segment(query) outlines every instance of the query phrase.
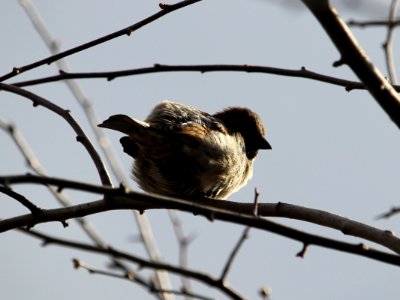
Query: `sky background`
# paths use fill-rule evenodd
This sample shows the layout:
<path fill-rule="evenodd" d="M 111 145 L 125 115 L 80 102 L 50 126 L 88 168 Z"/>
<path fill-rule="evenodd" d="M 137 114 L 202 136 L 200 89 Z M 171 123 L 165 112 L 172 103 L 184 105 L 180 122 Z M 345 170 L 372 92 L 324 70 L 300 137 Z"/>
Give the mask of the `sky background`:
<path fill-rule="evenodd" d="M 143 120 L 155 104 L 164 99 L 174 100 L 213 113 L 228 106 L 246 106 L 260 114 L 267 128 L 267 136 L 274 150 L 260 153 L 255 164 L 254 176 L 247 186 L 229 199 L 234 201 L 253 202 L 254 187 L 260 188 L 260 202 L 285 202 L 327 211 L 383 229 L 399 230 L 400 217 L 377 221 L 376 216 L 399 203 L 400 136 L 398 130 L 366 91 L 345 92 L 344 88 L 306 79 L 264 74 L 187 72 L 183 73 L 163 73 L 125 77 L 108 82 L 103 79 L 79 80 L 79 84 L 96 109 L 101 121 L 114 113 L 124 113 Z M 312 15 L 294 0 L 278 6 L 277 1 L 246 0 L 221 0 L 201 2 L 167 15 L 129 36 L 124 36 L 67 58 L 71 72 L 110 71 L 151 66 L 155 64 L 250 64 L 295 69 L 304 66 L 313 71 L 353 80 L 357 79 L 347 67 L 333 68 L 331 64 L 339 58 L 338 52 Z M 251 230 L 250 237 L 245 243 L 228 276 L 228 282 L 251 299 L 258 299 L 258 289 L 262 286 L 271 287 L 273 300 L 308 299 L 397 299 L 400 292 L 398 268 L 364 258 L 311 246 L 303 260 L 294 255 L 303 248 L 300 243 L 266 232 Z M 78 258 L 93 266 L 104 268 L 108 261 L 101 256 L 56 246 L 41 247 L 40 241 L 11 230 L 0 235 L 0 299 L 111 299 L 155 299 L 143 289 L 127 281 L 96 275 L 73 269 L 71 259 Z M 49 174 L 53 176 L 99 184 L 98 175 L 86 151 L 75 139 L 75 134 L 64 120 L 42 107 L 34 108 L 29 100 L 1 91 L 0 117 L 16 124 Z M 39 0 L 34 3 L 51 33 L 61 44 L 63 49 L 68 49 L 133 24 L 158 11 L 158 1 L 109 1 L 87 0 L 51 1 Z M 241 226 L 216 221 L 212 223 L 201 217 L 179 213 L 187 234 L 197 234 L 189 249 L 189 268 L 219 276 L 228 255 L 242 232 Z M 7 73 L 15 66 L 21 66 L 46 57 L 50 54 L 17 1 L 2 1 L 0 12 L 2 43 L 0 50 L 0 75 Z M 109 244 L 145 257 L 143 246 L 135 241 L 137 230 L 131 211 L 115 211 L 88 217 Z M 27 88 L 70 111 L 94 141 L 94 136 L 81 109 L 63 81 Z M 166 211 L 148 211 L 148 215 L 164 261 L 173 264 L 178 264 L 178 247 Z M 347 1 L 361 6 L 351 8 L 337 0 L 339 12 L 345 20 L 383 18 L 387 15 L 390 1 Z M 7 134 L 0 131 L 0 175 L 21 174 L 28 171 L 24 160 Z M 386 36 L 386 29 L 374 28 L 352 30 L 378 68 L 386 75 L 383 52 L 381 46 Z M 26 185 L 14 187 L 44 209 L 58 207 L 56 201 L 42 186 Z M 89 241 L 73 220 L 65 230 L 59 223 L 39 225 L 34 228 L 64 238 Z M 362 240 L 344 236 L 339 232 L 310 224 L 283 219 L 275 220 L 299 229 L 355 243 Z M 0 193 L 0 219 L 27 213 L 26 209 Z M 52 65 L 42 67 L 13 78 L 10 82 L 56 74 L 57 69 Z M 128 175 L 131 163 L 120 147 L 118 132 L 107 132 Z M 214 298 L 225 299 L 225 295 L 193 281 L 194 290 Z M 66 191 L 75 204 L 99 199 L 96 195 Z M 173 276 L 174 287 L 179 288 L 179 281 Z M 398 54 L 397 39 L 393 53 Z"/>

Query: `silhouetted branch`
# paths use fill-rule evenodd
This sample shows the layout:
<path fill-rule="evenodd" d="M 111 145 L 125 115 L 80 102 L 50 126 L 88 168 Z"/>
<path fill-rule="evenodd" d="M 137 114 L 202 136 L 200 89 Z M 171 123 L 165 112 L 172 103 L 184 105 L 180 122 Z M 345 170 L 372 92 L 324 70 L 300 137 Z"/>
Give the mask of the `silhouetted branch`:
<path fill-rule="evenodd" d="M 205 273 L 168 264 L 159 262 L 151 261 L 144 259 L 126 252 L 121 251 L 111 247 L 106 248 L 102 248 L 82 243 L 49 236 L 36 231 L 31 230 L 29 231 L 22 231 L 22 232 L 43 240 L 46 245 L 54 244 L 95 253 L 105 254 L 137 264 L 142 268 L 148 268 L 156 270 L 165 270 L 173 273 L 191 278 L 217 289 L 232 299 L 241 300 L 248 299 L 227 285 L 223 285 L 220 281 Z"/>
<path fill-rule="evenodd" d="M 185 234 L 181 221 L 176 212 L 168 209 L 168 214 L 170 218 L 171 222 L 173 226 L 175 236 L 177 240 L 179 248 L 179 265 L 186 269 L 187 266 L 188 248 L 191 242 L 195 239 L 196 235 L 192 234 L 188 235 Z M 191 290 L 191 285 L 189 280 L 185 277 L 181 277 L 182 289 L 188 292 L 192 291 Z"/>
<path fill-rule="evenodd" d="M 2 232 L 25 226 L 32 227 L 37 224 L 47 222 L 62 221 L 70 219 L 112 210 L 131 209 L 142 211 L 149 208 L 149 205 L 171 209 L 175 209 L 200 215 L 212 220 L 219 220 L 248 226 L 270 232 L 295 240 L 299 241 L 304 244 L 319 246 L 355 254 L 391 264 L 400 265 L 400 256 L 390 254 L 372 249 L 364 245 L 348 243 L 308 233 L 261 218 L 255 217 L 251 214 L 254 208 L 254 204 L 247 204 L 249 212 L 247 216 L 244 209 L 239 213 L 225 209 L 217 208 L 213 205 L 219 203 L 224 203 L 227 201 L 209 200 L 207 205 L 200 201 L 195 202 L 190 200 L 186 200 L 150 194 L 145 194 L 132 191 L 128 192 L 123 189 L 114 189 L 105 187 L 86 185 L 90 190 L 99 192 L 102 188 L 107 199 L 73 206 L 65 208 L 43 210 L 39 219 L 31 214 L 24 215 L 0 221 L 0 232 Z M 385 231 L 383 235 L 387 235 L 386 242 L 391 236 L 390 246 L 399 245 L 399 239 Z M 4 182 L 4 178 L 11 184 L 11 177 L 0 177 L 0 182 Z M 259 204 L 259 215 L 262 215 L 262 204 Z M 76 186 L 85 187 L 85 185 L 80 183 Z M 376 229 L 372 229 L 376 231 L 383 232 Z M 233 202 L 229 203 L 234 206 Z"/>
<path fill-rule="evenodd" d="M 18 67 L 14 67 L 12 71 L 0 77 L 0 82 L 4 81 L 17 75 L 27 71 L 38 67 L 46 64 L 50 64 L 60 59 L 65 57 L 82 51 L 106 42 L 118 37 L 125 35 L 130 36 L 133 32 L 150 23 L 174 11 L 187 6 L 196 3 L 202 0 L 185 0 L 175 4 L 167 5 L 160 5 L 161 11 L 158 12 L 146 18 L 139 22 L 125 28 L 92 41 L 51 56 L 46 58 L 24 66 Z"/>
<path fill-rule="evenodd" d="M 95 109 L 91 102 L 75 80 L 67 80 L 65 82 L 71 92 L 83 110 L 91 128 L 95 134 L 99 146 L 105 155 L 106 159 L 110 166 L 111 170 L 118 180 L 120 182 L 128 187 L 129 183 L 126 177 L 120 162 L 111 145 L 111 143 L 104 131 L 97 127 L 100 122 Z M 52 37 L 44 22 L 30 0 L 25 0 L 20 2 L 31 21 L 44 42 L 53 55 L 57 55 L 61 50 L 58 41 Z M 152 260 L 160 260 L 161 255 L 156 244 L 152 230 L 146 216 L 140 214 L 136 211 L 132 211 L 139 230 L 144 247 Z M 159 285 L 161 289 L 171 289 L 171 284 L 166 272 L 158 271 L 155 280 Z M 63 57 L 56 62 L 58 69 L 69 70 L 69 66 Z M 168 297 L 164 297 L 166 300 Z"/>
<path fill-rule="evenodd" d="M 14 199 L 21 204 L 31 211 L 32 215 L 36 215 L 40 214 L 41 210 L 40 208 L 30 201 L 24 196 L 14 191 L 8 187 L 2 186 L 0 186 L 0 193 L 2 193 Z"/>
<path fill-rule="evenodd" d="M 385 41 L 382 46 L 384 50 L 386 61 L 387 68 L 389 76 L 389 79 L 392 84 L 397 84 L 397 80 L 394 62 L 393 55 L 393 38 L 394 30 L 395 28 L 391 22 L 393 22 L 395 18 L 397 12 L 398 6 L 398 0 L 392 0 L 392 2 L 390 8 L 388 20 L 390 25 L 388 25 L 387 32 L 387 36 Z"/>
<path fill-rule="evenodd" d="M 240 249 L 248 237 L 250 229 L 250 227 L 246 227 L 243 231 L 241 236 L 236 244 L 228 258 L 221 274 L 220 279 L 222 282 L 225 281 L 227 275 L 229 271 L 236 256 L 237 256 Z M 256 187 L 255 192 L 253 208 L 253 214 L 256 218 L 258 215 L 258 209 L 259 201 L 258 203 L 259 197 L 259 192 L 257 188 Z"/>
<path fill-rule="evenodd" d="M 221 274 L 220 279 L 223 283 L 226 279 L 226 277 L 231 267 L 233 262 L 239 251 L 244 242 L 248 237 L 249 231 L 250 231 L 250 227 L 246 227 L 243 231 L 241 236 L 235 246 L 232 250 L 231 254 L 230 254 Z"/>
<path fill-rule="evenodd" d="M 17 127 L 9 122 L 5 120 L 0 118 L 0 129 L 4 130 L 8 134 L 15 144 L 26 161 L 28 166 L 37 174 L 43 176 L 48 176 L 47 172 L 31 148 L 23 135 Z M 100 246 L 104 246 L 105 244 L 104 240 L 100 237 L 99 233 L 95 230 L 92 224 L 87 220 L 83 218 L 75 219 L 80 226 L 90 239 L 95 243 Z M 48 189 L 60 204 L 65 207 L 73 205 L 72 203 L 65 193 L 64 193 L 57 188 L 53 186 L 47 186 Z M 118 264 L 115 261 L 114 264 Z"/>
<path fill-rule="evenodd" d="M 400 24 L 400 20 L 398 19 L 394 19 L 393 21 L 387 20 L 377 20 L 367 21 L 349 20 L 347 23 L 349 26 L 360 27 L 379 26 L 399 26 Z"/>
<path fill-rule="evenodd" d="M 279 202 L 280 203 L 262 203 L 258 204 L 258 216 L 270 216 L 290 218 L 304 221 L 339 230 L 344 234 L 366 239 L 386 247 L 400 254 L 400 239 L 389 231 L 385 230 L 381 230 L 325 211 Z M 68 188 L 90 192 L 113 198 L 113 204 L 118 206 L 110 209 L 126 209 L 131 208 L 142 212 L 148 209 L 165 208 L 169 208 L 161 199 L 175 199 L 151 194 L 144 194 L 136 192 L 126 192 L 123 186 L 119 188 L 113 188 L 56 178 L 27 175 L 20 176 L 0 176 L 0 184 L 5 184 L 9 185 L 13 184 L 34 183 L 45 185 L 56 185 L 59 189 Z M 193 201 L 185 201 L 193 205 L 188 211 L 197 212 L 196 204 L 200 206 L 207 206 L 232 212 L 254 216 L 254 204 L 228 201 L 220 201 L 205 199 L 200 202 L 198 199 Z M 100 204 L 90 204 L 97 208 L 93 213 L 104 211 L 107 207 L 97 206 Z M 179 205 L 170 207 L 179 209 Z M 75 215 L 71 214 L 71 217 L 80 217 Z M 2 230 L 0 221 L 0 233 Z M 84 212 L 88 214 L 91 212 Z"/>
<path fill-rule="evenodd" d="M 138 274 L 128 273 L 122 274 L 99 269 L 89 265 L 83 261 L 78 259 L 73 259 L 73 264 L 76 269 L 83 269 L 87 270 L 91 274 L 103 275 L 105 276 L 112 277 L 138 283 L 147 288 L 149 292 L 154 293 L 163 293 L 187 296 L 191 297 L 193 299 L 208 300 L 212 300 L 214 299 L 198 294 L 196 294 L 185 291 L 171 290 L 161 290 L 154 287 L 153 285 L 146 281 L 138 281 Z"/>
<path fill-rule="evenodd" d="M 400 213 L 400 207 L 393 207 L 390 211 L 381 214 L 376 217 L 377 220 L 382 219 L 387 219 L 399 213 Z"/>
<path fill-rule="evenodd" d="M 23 135 L 15 125 L 8 122 L 0 118 L 0 128 L 7 132 L 16 145 L 27 162 L 28 166 L 37 174 L 44 176 L 46 176 L 47 172 L 38 159 L 30 147 Z M 106 243 L 100 236 L 93 226 L 87 219 L 83 218 L 75 218 L 75 219 L 82 229 L 93 242 L 99 247 L 106 247 Z M 62 206 L 66 207 L 71 206 L 72 203 L 65 193 L 63 193 L 53 186 L 46 186 L 49 190 Z M 111 260 L 112 265 L 122 270 L 126 273 L 131 273 L 133 272 L 130 267 L 113 257 Z"/>
<path fill-rule="evenodd" d="M 370 59 L 354 37 L 350 30 L 338 15 L 335 9 L 330 6 L 330 1 L 326 0 L 314 1 L 316 0 L 302 0 L 318 20 L 329 36 L 341 54 L 341 58 L 333 66 L 339 66 L 343 64 L 347 64 L 357 76 L 386 113 L 400 129 L 400 98 L 394 89 L 377 68 Z"/>
<path fill-rule="evenodd" d="M 153 288 L 152 282 L 144 279 L 137 273 L 132 271 L 126 272 L 124 274 L 101 270 L 92 267 L 82 261 L 77 259 L 73 259 L 74 268 L 79 269 L 79 268 L 86 269 L 90 273 L 104 275 L 121 279 L 126 279 L 132 282 L 134 282 L 147 289 L 148 290 L 152 290 Z M 32 236 L 43 240 L 43 244 L 46 245 L 49 243 L 53 243 L 56 244 L 56 241 L 53 242 L 51 237 L 42 233 L 35 231 L 28 231 L 22 230 L 22 232 Z"/>
<path fill-rule="evenodd" d="M 210 65 L 173 65 L 155 64 L 154 66 L 134 69 L 130 69 L 118 71 L 96 72 L 67 72 L 64 70 L 60 70 L 60 74 L 31 80 L 15 82 L 11 85 L 22 87 L 54 82 L 69 79 L 85 79 L 104 78 L 110 81 L 111 80 L 121 77 L 139 75 L 152 73 L 171 72 L 199 72 L 203 73 L 210 72 L 237 72 L 270 74 L 310 79 L 344 87 L 347 91 L 356 90 L 366 90 L 365 85 L 359 82 L 352 81 L 326 75 L 311 71 L 302 66 L 300 69 L 287 69 L 264 66 L 248 65 L 247 64 L 241 65 L 218 64 Z M 395 86 L 396 90 L 400 91 L 400 86 Z"/>
<path fill-rule="evenodd" d="M 71 116 L 70 111 L 66 110 L 55 104 L 35 94 L 21 88 L 16 87 L 8 84 L 0 83 L 0 91 L 3 90 L 15 94 L 19 95 L 32 101 L 34 107 L 40 105 L 46 108 L 60 116 L 70 125 L 77 135 L 77 141 L 81 143 L 85 148 L 88 152 L 98 171 L 101 181 L 103 185 L 112 186 L 111 180 L 105 167 L 99 155 L 93 145 L 88 138 L 76 120 Z"/>

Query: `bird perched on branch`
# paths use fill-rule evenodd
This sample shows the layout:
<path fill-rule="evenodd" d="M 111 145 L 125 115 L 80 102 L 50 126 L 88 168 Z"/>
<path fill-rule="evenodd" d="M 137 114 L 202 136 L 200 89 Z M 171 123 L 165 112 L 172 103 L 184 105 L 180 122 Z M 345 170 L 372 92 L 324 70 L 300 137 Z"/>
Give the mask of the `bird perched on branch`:
<path fill-rule="evenodd" d="M 156 105 L 145 121 L 136 120 L 124 115 L 113 115 L 98 126 L 119 131 L 127 135 L 120 139 L 124 151 L 135 159 L 132 171 L 133 177 L 144 191 L 170 196 L 193 198 L 200 198 L 205 197 L 217 199 L 224 199 L 245 185 L 252 175 L 253 163 L 259 149 L 272 149 L 265 136 L 264 126 L 259 116 L 247 108 L 231 107 L 212 115 L 188 106 L 170 101 L 164 101 Z"/>

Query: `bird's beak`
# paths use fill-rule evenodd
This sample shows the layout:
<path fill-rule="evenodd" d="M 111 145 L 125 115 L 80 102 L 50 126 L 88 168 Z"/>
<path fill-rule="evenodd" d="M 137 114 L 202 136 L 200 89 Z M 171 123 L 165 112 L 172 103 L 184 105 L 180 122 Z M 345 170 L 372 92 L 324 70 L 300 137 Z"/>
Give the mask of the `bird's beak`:
<path fill-rule="evenodd" d="M 258 148 L 261 149 L 265 149 L 267 150 L 272 149 L 271 145 L 269 143 L 266 139 L 262 137 L 259 141 Z"/>

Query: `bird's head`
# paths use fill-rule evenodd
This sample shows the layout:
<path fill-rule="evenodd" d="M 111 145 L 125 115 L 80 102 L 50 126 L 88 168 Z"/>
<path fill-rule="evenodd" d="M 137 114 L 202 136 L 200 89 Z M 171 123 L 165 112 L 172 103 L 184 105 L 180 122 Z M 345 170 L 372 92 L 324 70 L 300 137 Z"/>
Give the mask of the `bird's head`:
<path fill-rule="evenodd" d="M 237 133 L 241 134 L 245 142 L 246 154 L 249 159 L 255 158 L 257 154 L 259 149 L 273 149 L 269 143 L 265 138 L 265 128 L 263 123 L 260 117 L 254 112 L 247 108 L 237 107 L 231 107 L 212 115 L 222 121 L 228 131 L 232 134 Z"/>

